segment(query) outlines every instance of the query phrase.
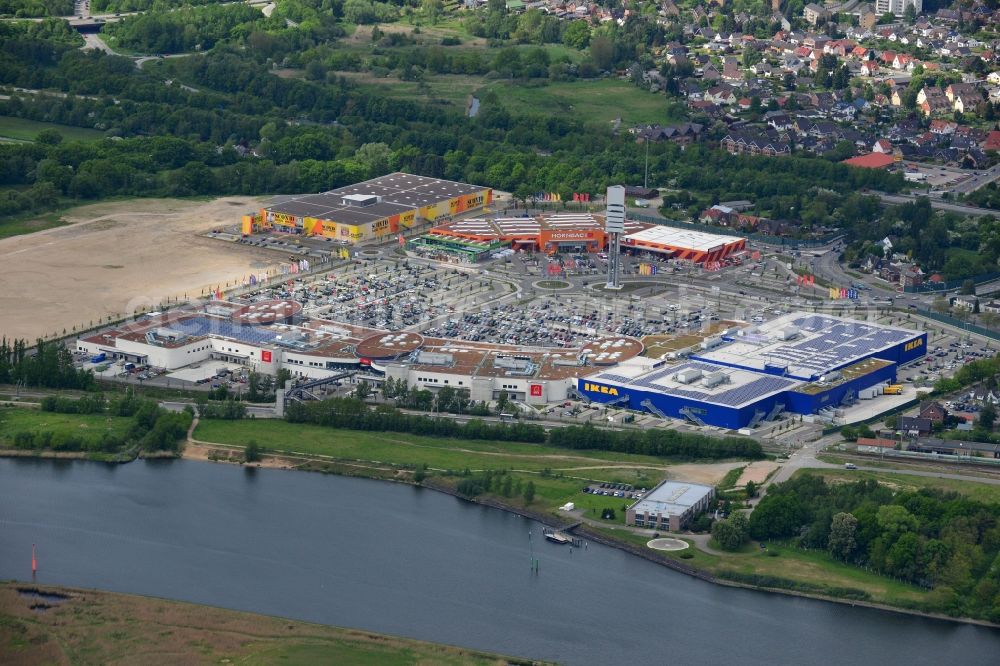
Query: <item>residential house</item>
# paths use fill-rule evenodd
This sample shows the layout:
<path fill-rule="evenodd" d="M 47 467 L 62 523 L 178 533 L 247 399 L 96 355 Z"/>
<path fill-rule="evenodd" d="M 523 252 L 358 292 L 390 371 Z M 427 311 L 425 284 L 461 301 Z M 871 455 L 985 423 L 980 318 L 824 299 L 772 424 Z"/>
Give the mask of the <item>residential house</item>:
<path fill-rule="evenodd" d="M 861 63 L 859 74 L 865 77 L 875 77 L 878 73 L 878 64 L 874 61 L 866 60 Z"/>
<path fill-rule="evenodd" d="M 887 450 L 895 449 L 896 442 L 890 439 L 876 438 L 871 438 L 859 437 L 856 442 L 857 452 L 862 453 L 881 453 Z"/>
<path fill-rule="evenodd" d="M 814 3 L 808 3 L 803 10 L 803 16 L 806 22 L 814 26 L 824 23 L 830 18 L 830 12 L 824 7 Z"/>
<path fill-rule="evenodd" d="M 864 31 L 870 31 L 874 28 L 878 21 L 878 16 L 869 8 L 864 10 L 860 13 L 858 27 Z"/>
<path fill-rule="evenodd" d="M 731 82 L 737 82 L 742 81 L 743 77 L 739 63 L 735 57 L 728 56 L 724 58 L 723 64 L 722 79 Z"/>
<path fill-rule="evenodd" d="M 939 424 L 943 423 L 949 413 L 939 402 L 931 400 L 926 402 L 921 405 L 918 416 L 922 418 L 929 419 L 932 423 Z"/>
<path fill-rule="evenodd" d="M 956 122 L 942 119 L 934 119 L 931 120 L 929 129 L 931 133 L 942 135 L 949 135 L 954 134 L 958 125 Z"/>
<path fill-rule="evenodd" d="M 720 142 L 721 147 L 731 154 L 743 154 L 772 156 L 791 155 L 791 147 L 789 143 L 769 136 L 765 133 L 760 134 L 739 132 L 729 132 Z"/>
<path fill-rule="evenodd" d="M 727 105 L 731 105 L 736 103 L 738 99 L 731 87 L 725 84 L 711 88 L 704 93 L 703 98 L 706 101 L 718 104 Z"/>
<path fill-rule="evenodd" d="M 908 434 L 914 434 L 920 436 L 924 436 L 930 434 L 933 428 L 933 422 L 929 419 L 920 417 L 904 416 L 900 416 L 897 423 L 898 429 Z"/>
<path fill-rule="evenodd" d="M 884 139 L 878 139 L 874 144 L 872 148 L 872 152 L 875 152 L 887 154 L 891 154 L 893 151 L 893 146 L 888 140 Z"/>

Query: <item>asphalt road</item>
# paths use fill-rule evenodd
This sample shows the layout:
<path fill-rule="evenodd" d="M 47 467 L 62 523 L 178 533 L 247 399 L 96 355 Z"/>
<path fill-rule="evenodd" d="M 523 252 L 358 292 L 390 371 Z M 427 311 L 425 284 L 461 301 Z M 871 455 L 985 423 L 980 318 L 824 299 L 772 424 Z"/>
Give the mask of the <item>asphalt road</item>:
<path fill-rule="evenodd" d="M 966 215 L 990 215 L 996 217 L 1000 217 L 1000 211 L 965 205 L 951 203 L 936 199 L 931 199 L 931 207 L 935 209 L 948 211 Z M 911 195 L 898 195 L 876 192 L 871 193 L 879 197 L 883 202 L 895 204 L 902 204 L 914 201 L 919 197 Z"/>

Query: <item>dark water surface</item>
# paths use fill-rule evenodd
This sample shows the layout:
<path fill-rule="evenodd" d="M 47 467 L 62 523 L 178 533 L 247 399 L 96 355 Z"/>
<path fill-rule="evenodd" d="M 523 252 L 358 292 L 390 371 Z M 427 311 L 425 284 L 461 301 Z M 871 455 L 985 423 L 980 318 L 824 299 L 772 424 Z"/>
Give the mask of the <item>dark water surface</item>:
<path fill-rule="evenodd" d="M 39 582 L 158 596 L 574 664 L 985 664 L 1000 665 L 1000 631 L 707 584 L 611 548 L 592 544 L 585 550 L 541 542 L 539 523 L 410 486 L 298 472 L 242 469 L 234 466 L 186 461 L 138 462 L 127 465 L 0 459 L 0 579 L 30 580 L 31 543 L 38 543 Z M 539 576 L 529 573 L 529 528 L 534 534 L 534 553 L 540 560 Z"/>

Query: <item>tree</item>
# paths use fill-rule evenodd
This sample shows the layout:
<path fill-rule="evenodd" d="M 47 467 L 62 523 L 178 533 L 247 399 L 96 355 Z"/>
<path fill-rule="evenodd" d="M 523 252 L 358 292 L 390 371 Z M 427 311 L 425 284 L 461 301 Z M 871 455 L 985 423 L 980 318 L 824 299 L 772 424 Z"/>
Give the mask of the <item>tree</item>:
<path fill-rule="evenodd" d="M 261 449 L 258 443 L 254 440 L 250 440 L 246 445 L 244 458 L 246 462 L 258 462 L 261 458 Z"/>
<path fill-rule="evenodd" d="M 63 139 L 62 135 L 59 131 L 52 128 L 47 128 L 42 130 L 36 135 L 35 140 L 38 143 L 49 145 L 56 145 L 61 143 Z"/>
<path fill-rule="evenodd" d="M 751 480 L 746 483 L 745 488 L 745 494 L 748 499 L 757 496 L 757 486 L 755 482 Z"/>
<path fill-rule="evenodd" d="M 994 406 L 987 401 L 980 412 L 978 419 L 978 426 L 988 432 L 993 430 L 996 418 L 996 411 Z"/>
<path fill-rule="evenodd" d="M 589 45 L 591 36 L 590 28 L 587 22 L 583 20 L 569 22 L 563 33 L 562 39 L 564 44 L 573 48 L 583 50 Z"/>
<path fill-rule="evenodd" d="M 610 70 L 614 63 L 614 46 L 611 40 L 607 36 L 599 35 L 590 39 L 589 49 L 590 55 L 596 67 L 600 70 Z"/>
<path fill-rule="evenodd" d="M 391 151 L 387 144 L 379 142 L 377 143 L 367 143 L 360 146 L 355 152 L 354 158 L 363 166 L 370 177 L 382 175 L 389 171 L 391 155 Z"/>
<path fill-rule="evenodd" d="M 850 513 L 841 512 L 834 515 L 831 522 L 828 544 L 829 553 L 840 560 L 847 560 L 853 553 L 857 546 L 856 536 L 858 523 L 857 519 Z"/>
<path fill-rule="evenodd" d="M 523 499 L 526 504 L 531 504 L 535 497 L 535 486 L 533 482 L 529 480 L 524 486 L 523 493 Z"/>
<path fill-rule="evenodd" d="M 426 479 L 427 475 L 427 464 L 420 464 L 414 471 L 413 475 L 413 479 L 416 484 L 419 485 Z"/>
<path fill-rule="evenodd" d="M 424 13 L 432 25 L 436 25 L 437 24 L 444 9 L 442 0 L 422 0 L 421 6 Z"/>
<path fill-rule="evenodd" d="M 737 550 L 749 539 L 748 521 L 745 514 L 741 513 L 735 513 L 728 519 L 715 521 L 712 525 L 712 535 L 722 550 L 733 551 Z"/>
<path fill-rule="evenodd" d="M 355 398 L 361 401 L 365 401 L 372 395 L 373 391 L 371 384 L 366 381 L 361 381 L 356 387 L 354 393 Z"/>

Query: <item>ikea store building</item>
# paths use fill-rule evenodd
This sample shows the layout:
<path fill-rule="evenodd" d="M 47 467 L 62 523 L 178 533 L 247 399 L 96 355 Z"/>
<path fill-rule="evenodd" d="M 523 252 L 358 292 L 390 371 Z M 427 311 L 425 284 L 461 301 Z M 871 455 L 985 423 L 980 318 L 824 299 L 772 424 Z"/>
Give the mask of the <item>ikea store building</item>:
<path fill-rule="evenodd" d="M 587 398 L 602 403 L 651 412 L 660 416 L 690 420 L 695 423 L 733 429 L 751 427 L 784 411 L 800 414 L 814 414 L 878 394 L 884 386 L 895 381 L 898 368 L 926 354 L 926 333 L 849 319 L 816 314 L 792 313 L 758 326 L 724 332 L 719 337 L 705 339 L 699 350 L 679 362 L 638 357 L 600 373 L 578 379 L 577 390 Z"/>

